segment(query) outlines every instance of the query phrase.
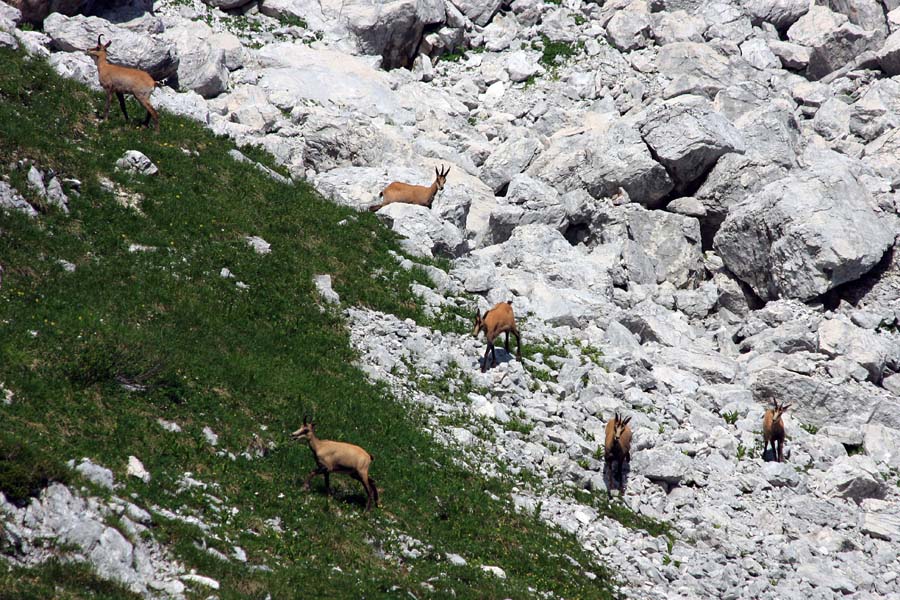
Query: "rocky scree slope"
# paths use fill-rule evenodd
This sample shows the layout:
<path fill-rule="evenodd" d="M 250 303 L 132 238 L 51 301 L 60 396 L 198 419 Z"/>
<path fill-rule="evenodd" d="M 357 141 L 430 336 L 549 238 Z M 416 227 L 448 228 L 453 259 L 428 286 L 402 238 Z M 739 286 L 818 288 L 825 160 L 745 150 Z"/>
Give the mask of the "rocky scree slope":
<path fill-rule="evenodd" d="M 6 41 L 45 55 L 60 73 L 92 83 L 94 68 L 73 50 L 101 30 L 109 37 L 136 35 L 157 47 L 160 65 L 217 65 L 201 82 L 177 75 L 181 94 L 164 88 L 154 97 L 168 109 L 194 118 L 241 143 L 262 145 L 297 177 L 306 177 L 336 202 L 364 210 L 389 180 L 427 183 L 435 165 L 453 165 L 447 186 L 432 210 L 394 204 L 378 213 L 414 254 L 455 259 L 436 292 L 420 289 L 422 299 L 436 314 L 458 312 L 512 298 L 527 343 L 541 342 L 546 350 L 481 375 L 476 372 L 480 343 L 371 312 L 350 311 L 353 337 L 371 374 L 434 411 L 435 435 L 469 450 L 469 464 L 523 474 L 520 507 L 572 531 L 624 573 L 634 597 L 884 597 L 900 593 L 896 552 L 900 389 L 898 198 L 898 9 L 893 2 L 772 0 L 746 2 L 636 1 L 395 2 L 389 6 L 408 22 L 368 5 L 263 0 L 257 3 L 159 2 L 154 14 L 117 12 L 90 17 L 50 15 L 41 34 L 13 29 Z M 635 450 L 625 503 L 641 514 L 670 521 L 676 540 L 671 549 L 663 537 L 629 530 L 593 512 L 583 491 L 602 491 L 599 429 L 614 409 L 634 415 Z M 765 463 L 759 451 L 761 414 L 771 397 L 790 403 L 786 464 Z M 461 396 L 434 393 L 429 379 L 452 389 L 480 389 Z M 393 35 L 398 22 L 415 23 L 408 37 Z"/>

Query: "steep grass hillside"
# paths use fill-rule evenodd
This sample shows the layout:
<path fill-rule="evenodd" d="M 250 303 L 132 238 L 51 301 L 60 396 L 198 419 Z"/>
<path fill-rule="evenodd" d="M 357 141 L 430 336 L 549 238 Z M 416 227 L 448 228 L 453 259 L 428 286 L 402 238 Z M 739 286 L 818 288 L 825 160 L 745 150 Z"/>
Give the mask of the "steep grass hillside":
<path fill-rule="evenodd" d="M 395 239 L 371 214 L 356 214 L 319 198 L 305 183 L 283 185 L 226 154 L 232 145 L 192 122 L 162 114 L 160 134 L 124 124 L 120 112 L 98 123 L 101 96 L 56 76 L 47 65 L 4 50 L 0 55 L 0 173 L 42 211 L 34 220 L 17 213 L 0 214 L 0 382 L 15 395 L 11 405 L 0 404 L 0 489 L 24 501 L 47 479 L 66 479 L 77 488 L 86 483 L 60 465 L 85 456 L 112 469 L 121 487 L 115 492 L 149 509 L 158 507 L 202 519 L 209 531 L 155 514 L 152 534 L 189 568 L 221 581 L 218 598 L 405 597 L 523 598 L 527 597 L 606 598 L 614 595 L 611 578 L 571 537 L 549 529 L 535 518 L 512 512 L 507 482 L 485 479 L 459 466 L 451 453 L 422 432 L 423 415 L 369 382 L 356 366 L 340 312 L 323 308 L 312 283 L 314 274 L 329 273 L 344 303 L 363 305 L 424 322 L 409 284 L 428 281 L 422 270 L 404 271 L 388 251 L 400 251 Z M 288 439 L 306 413 L 315 416 L 321 436 L 358 442 L 377 457 L 371 470 L 379 485 L 383 507 L 367 516 L 361 486 L 347 478 L 332 477 L 336 498 L 323 496 L 321 478 L 307 494 L 300 487 L 313 462 L 308 449 Z M 32 571 L 0 567 L 0 597 L 39 598 L 51 590 L 60 597 L 126 597 L 82 568 L 52 564 Z M 70 215 L 46 206 L 28 190 L 20 160 L 81 182 L 81 195 L 70 194 Z M 156 176 L 132 176 L 114 170 L 115 161 L 131 148 L 147 154 L 161 170 Z M 397 552 L 400 533 L 421 541 L 423 557 L 412 564 Z M 109 177 L 127 194 L 140 194 L 139 210 L 123 206 L 98 178 Z M 153 477 L 147 484 L 124 473 L 129 455 L 138 457 Z M 235 545 L 245 549 L 249 562 L 219 560 L 202 546 L 230 555 Z M 271 254 L 257 255 L 244 239 L 255 234 L 271 243 Z M 178 491 L 184 473 L 210 486 Z M 160 418 L 180 424 L 181 433 L 168 432 L 157 423 Z M 443 554 L 460 553 L 469 564 L 454 567 Z M 483 571 L 481 564 L 504 568 L 506 580 Z M 219 436 L 214 447 L 201 432 L 207 426 Z M 19 468 L 23 451 L 30 456 L 28 469 Z M 60 259 L 76 265 L 73 273 L 61 267 Z M 144 115 L 132 101 L 132 115 Z M 219 276 L 226 267 L 235 278 Z M 87 494 L 104 494 L 87 485 Z"/>

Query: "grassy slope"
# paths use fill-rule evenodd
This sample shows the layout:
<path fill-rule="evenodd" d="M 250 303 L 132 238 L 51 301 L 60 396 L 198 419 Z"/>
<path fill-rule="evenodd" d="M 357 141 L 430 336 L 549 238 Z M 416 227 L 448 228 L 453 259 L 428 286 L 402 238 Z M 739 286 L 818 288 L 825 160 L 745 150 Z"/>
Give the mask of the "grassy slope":
<path fill-rule="evenodd" d="M 71 197 L 69 217 L 51 209 L 36 220 L 0 213 L 0 262 L 4 269 L 0 300 L 0 381 L 17 394 L 14 405 L 0 408 L 4 431 L 60 460 L 87 456 L 113 469 L 125 495 L 136 491 L 142 502 L 193 513 L 214 526 L 206 542 L 228 555 L 233 544 L 245 548 L 252 564 L 269 565 L 271 573 L 216 559 L 193 545 L 203 538 L 195 527 L 160 519 L 153 532 L 188 566 L 223 582 L 219 598 L 266 597 L 378 597 L 409 589 L 417 598 L 430 595 L 420 584 L 430 580 L 435 597 L 529 597 L 537 589 L 572 598 L 610 597 L 609 579 L 573 539 L 509 509 L 507 484 L 472 475 L 454 464 L 452 455 L 421 432 L 421 416 L 366 380 L 357 367 L 341 317 L 319 310 L 310 278 L 317 273 L 331 273 L 343 301 L 421 319 L 408 285 L 419 275 L 400 270 L 386 252 L 399 246 L 370 213 L 358 215 L 318 198 L 307 185 L 283 186 L 226 156 L 231 142 L 216 138 L 197 124 L 163 114 L 160 135 L 124 124 L 120 113 L 99 124 L 93 112 L 103 104 L 99 96 L 55 76 L 44 63 L 29 63 L 16 53 L 1 51 L 0 66 L 0 171 L 25 192 L 24 173 L 10 168 L 22 158 L 83 182 L 82 195 Z M 315 415 L 322 436 L 357 441 L 377 457 L 372 470 L 382 492 L 383 507 L 368 517 L 360 511 L 365 499 L 357 483 L 334 477 L 338 497 L 326 499 L 319 484 L 308 494 L 299 487 L 313 463 L 307 449 L 287 440 L 306 412 Z M 470 565 L 457 568 L 432 556 L 405 565 L 381 556 L 372 545 L 390 539 L 392 529 L 467 558 Z M 156 177 L 133 177 L 113 172 L 114 161 L 130 148 L 145 152 L 161 169 Z M 230 460 L 205 442 L 201 430 L 208 425 L 219 434 L 219 446 L 238 455 L 257 434 L 277 447 L 263 458 Z M 215 511 L 200 491 L 176 493 L 176 480 L 186 471 L 221 488 L 209 491 L 239 512 Z M 0 586 L 39 596 L 50 568 L 27 577 L 0 567 Z M 97 182 L 99 173 L 144 196 L 141 214 L 121 206 Z M 133 453 L 154 476 L 148 485 L 124 476 L 126 460 Z M 272 254 L 259 257 L 243 242 L 244 235 L 260 235 L 272 244 Z M 504 581 L 482 573 L 478 564 L 500 565 L 510 576 Z M 170 434 L 156 424 L 157 417 L 179 422 L 185 431 Z M 251 287 L 242 291 L 218 273 L 223 266 Z M 264 523 L 279 516 L 286 532 L 278 535 Z M 128 253 L 131 242 L 156 247 L 154 252 Z M 140 382 L 147 390 L 131 393 L 120 382 Z M 64 272 L 57 258 L 77 264 L 76 273 Z M 600 574 L 594 582 L 583 576 L 584 569 Z"/>

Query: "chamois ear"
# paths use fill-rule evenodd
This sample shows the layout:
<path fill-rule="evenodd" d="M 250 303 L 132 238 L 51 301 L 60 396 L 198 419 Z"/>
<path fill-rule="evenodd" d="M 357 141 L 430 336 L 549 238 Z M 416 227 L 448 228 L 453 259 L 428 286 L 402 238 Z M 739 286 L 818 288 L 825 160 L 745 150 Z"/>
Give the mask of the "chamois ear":
<path fill-rule="evenodd" d="M 786 411 L 786 410 L 792 406 L 792 404 L 785 404 L 787 405 L 782 405 L 781 408 L 782 412 Z"/>

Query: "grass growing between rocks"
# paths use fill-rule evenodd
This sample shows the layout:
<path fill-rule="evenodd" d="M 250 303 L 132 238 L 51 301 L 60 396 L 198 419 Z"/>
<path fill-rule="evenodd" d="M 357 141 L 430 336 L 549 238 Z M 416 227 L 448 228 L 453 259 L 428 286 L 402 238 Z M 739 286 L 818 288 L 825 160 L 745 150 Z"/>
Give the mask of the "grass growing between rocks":
<path fill-rule="evenodd" d="M 453 455 L 422 432 L 422 415 L 397 401 L 357 370 L 343 318 L 319 307 L 311 276 L 329 272 L 343 301 L 425 321 L 410 288 L 418 273 L 401 269 L 387 251 L 400 249 L 393 235 L 366 212 L 338 226 L 352 212 L 322 200 L 304 183 L 286 186 L 227 156 L 231 143 L 214 137 L 198 124 L 162 114 L 160 135 L 124 123 L 119 112 L 100 124 L 94 116 L 102 97 L 13 52 L 0 51 L 0 169 L 28 199 L 23 172 L 10 167 L 23 159 L 82 182 L 80 196 L 70 195 L 70 216 L 49 208 L 33 221 L 17 213 L 0 215 L 0 382 L 16 393 L 13 404 L 0 409 L 5 434 L 57 463 L 86 456 L 114 470 L 123 497 L 202 520 L 208 532 L 174 518 L 155 517 L 152 532 L 187 567 L 221 581 L 218 598 L 363 597 L 531 597 L 548 592 L 568 598 L 613 598 L 610 576 L 570 537 L 511 510 L 508 483 L 476 476 L 456 463 Z M 287 438 L 306 413 L 314 416 L 321 436 L 358 442 L 376 457 L 371 472 L 379 485 L 383 507 L 366 516 L 361 485 L 341 476 L 332 477 L 335 498 L 323 496 L 321 477 L 307 494 L 300 487 L 313 462 L 308 449 Z M 79 566 L 51 564 L 32 570 L 0 568 L 0 588 L 19 598 L 44 598 L 61 580 L 59 598 L 124 597 Z M 155 177 L 130 176 L 113 170 L 114 162 L 129 148 L 143 151 L 161 168 Z M 100 175 L 143 197 L 139 211 L 122 206 L 98 183 Z M 432 546 L 416 559 L 403 558 L 394 541 L 400 532 Z M 138 456 L 153 477 L 147 484 L 124 474 L 129 455 Z M 256 255 L 243 240 L 246 235 L 259 235 L 273 245 L 269 255 Z M 223 561 L 204 550 L 205 545 L 230 556 L 237 545 L 245 551 L 249 562 Z M 469 564 L 455 567 L 442 559 L 445 552 L 461 554 Z M 186 471 L 207 487 L 183 487 L 178 482 Z M 180 424 L 181 433 L 166 432 L 156 421 L 160 418 Z M 505 569 L 506 580 L 481 571 L 481 564 Z M 215 447 L 203 435 L 204 426 L 219 434 Z M 59 259 L 75 264 L 73 274 L 61 268 Z M 131 243 L 149 247 L 149 251 L 129 252 Z M 582 575 L 586 569 L 601 575 L 593 581 Z M 218 275 L 227 266 L 235 279 Z"/>

